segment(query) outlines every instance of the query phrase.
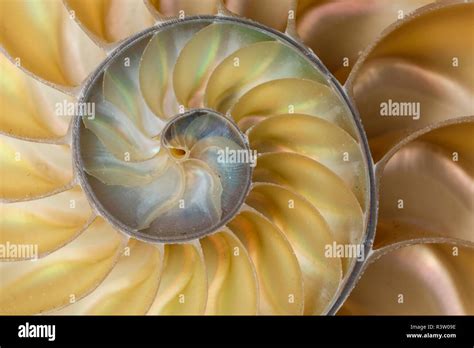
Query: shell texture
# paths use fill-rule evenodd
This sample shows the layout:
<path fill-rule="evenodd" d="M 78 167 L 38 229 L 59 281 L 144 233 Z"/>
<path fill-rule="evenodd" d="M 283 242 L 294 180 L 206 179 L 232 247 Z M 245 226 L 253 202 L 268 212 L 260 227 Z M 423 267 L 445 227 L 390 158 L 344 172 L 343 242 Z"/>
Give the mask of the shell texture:
<path fill-rule="evenodd" d="M 0 2 L 0 166 L 0 314 L 199 315 L 444 314 L 474 314 L 474 215 L 474 105 L 473 63 L 474 5 L 470 1 L 302 0 L 255 1 L 125 0 L 5 0 Z M 407 301 L 397 302 L 401 293 Z"/>

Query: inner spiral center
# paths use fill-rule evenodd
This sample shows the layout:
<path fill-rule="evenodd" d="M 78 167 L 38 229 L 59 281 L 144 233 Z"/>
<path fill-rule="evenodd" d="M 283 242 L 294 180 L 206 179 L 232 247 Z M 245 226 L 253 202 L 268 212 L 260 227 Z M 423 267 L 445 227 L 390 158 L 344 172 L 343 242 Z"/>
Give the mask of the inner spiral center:
<path fill-rule="evenodd" d="M 97 115 L 96 119 L 84 121 L 80 128 L 80 146 L 81 158 L 84 163 L 84 176 L 88 184 L 89 194 L 101 213 L 124 232 L 133 236 L 153 242 L 181 242 L 201 237 L 216 231 L 223 226 L 238 212 L 249 190 L 254 163 L 246 138 L 230 119 L 221 114 L 209 109 L 195 109 L 171 118 L 162 128 L 159 134 L 143 139 L 144 151 L 126 151 L 125 156 L 115 150 L 114 145 L 109 139 L 101 137 L 99 132 L 93 132 L 96 123 L 107 122 L 106 116 Z"/>
<path fill-rule="evenodd" d="M 184 149 L 176 148 L 171 148 L 170 151 L 172 156 L 177 159 L 182 159 L 186 157 L 187 153 L 188 152 Z"/>

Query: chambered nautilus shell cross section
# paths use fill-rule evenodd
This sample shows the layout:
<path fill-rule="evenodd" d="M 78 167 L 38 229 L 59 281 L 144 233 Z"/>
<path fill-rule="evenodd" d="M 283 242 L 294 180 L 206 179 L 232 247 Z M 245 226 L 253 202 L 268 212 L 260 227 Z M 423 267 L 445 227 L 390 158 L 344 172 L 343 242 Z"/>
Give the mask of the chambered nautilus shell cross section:
<path fill-rule="evenodd" d="M 474 223 L 473 66 L 474 6 L 470 1 L 378 0 L 257 0 L 144 0 L 4 0 L 0 2 L 0 164 L 0 314 L 218 314 L 310 315 L 329 314 L 473 314 L 474 300 L 468 296 L 474 289 Z"/>

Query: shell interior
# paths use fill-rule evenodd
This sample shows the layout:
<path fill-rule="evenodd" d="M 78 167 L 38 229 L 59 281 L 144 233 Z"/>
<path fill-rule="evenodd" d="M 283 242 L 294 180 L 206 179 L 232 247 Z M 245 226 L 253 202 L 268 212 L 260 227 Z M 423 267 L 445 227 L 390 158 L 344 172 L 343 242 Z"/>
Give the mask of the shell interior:
<path fill-rule="evenodd" d="M 128 234 L 147 241 L 175 243 L 195 239 L 217 231 L 228 223 L 241 210 L 253 182 L 272 183 L 298 193 L 307 199 L 320 211 L 331 226 L 335 238 L 342 243 L 360 243 L 363 235 L 368 176 L 359 134 L 348 105 L 320 68 L 289 41 L 264 28 L 241 21 L 214 17 L 207 19 L 201 17 L 174 22 L 145 32 L 126 42 L 97 70 L 84 91 L 81 103 L 91 106 L 95 113 L 76 122 L 74 136 L 78 172 L 88 195 L 98 209 L 114 226 Z M 320 188 L 340 191 L 340 198 L 320 190 L 309 192 L 298 187 L 317 180 Z M 334 212 L 335 206 L 348 206 L 343 216 Z M 342 262 L 347 272 L 351 260 Z"/>

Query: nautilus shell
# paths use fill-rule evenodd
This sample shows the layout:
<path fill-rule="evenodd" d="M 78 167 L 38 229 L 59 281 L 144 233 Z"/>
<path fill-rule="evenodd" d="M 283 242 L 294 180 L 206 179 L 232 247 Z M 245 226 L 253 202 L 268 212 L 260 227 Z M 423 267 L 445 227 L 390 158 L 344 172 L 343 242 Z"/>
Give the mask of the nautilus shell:
<path fill-rule="evenodd" d="M 5 0 L 0 2 L 0 143 L 0 314 L 262 314 L 267 315 L 372 314 L 474 314 L 474 81 L 474 5 L 469 1 L 339 1 L 155 0 L 138 1 L 116 0 Z"/>

